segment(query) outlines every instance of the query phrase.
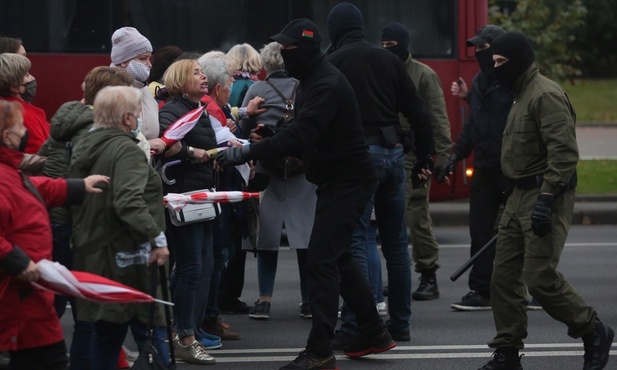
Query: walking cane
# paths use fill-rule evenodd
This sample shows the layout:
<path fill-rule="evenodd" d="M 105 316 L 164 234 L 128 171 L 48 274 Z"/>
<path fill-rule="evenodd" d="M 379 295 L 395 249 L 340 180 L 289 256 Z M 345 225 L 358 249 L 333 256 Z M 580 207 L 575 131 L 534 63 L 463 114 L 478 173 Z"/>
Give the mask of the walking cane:
<path fill-rule="evenodd" d="M 497 235 L 496 235 L 488 241 L 477 253 L 472 256 L 457 270 L 450 276 L 450 281 L 455 281 L 463 274 L 485 253 L 495 244 L 497 239 Z"/>

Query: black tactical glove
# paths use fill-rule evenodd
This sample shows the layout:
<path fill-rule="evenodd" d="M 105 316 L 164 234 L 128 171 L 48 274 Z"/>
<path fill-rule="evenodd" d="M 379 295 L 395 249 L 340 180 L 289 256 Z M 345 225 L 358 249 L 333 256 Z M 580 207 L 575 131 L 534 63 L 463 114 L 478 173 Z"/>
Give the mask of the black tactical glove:
<path fill-rule="evenodd" d="M 423 186 L 425 182 L 430 180 L 430 175 L 427 180 L 421 180 L 418 175 L 422 174 L 422 169 L 427 170 L 432 172 L 434 169 L 434 164 L 433 159 L 429 156 L 421 159 L 417 159 L 417 160 L 412 169 L 411 174 L 412 187 L 415 189 Z"/>
<path fill-rule="evenodd" d="M 224 167 L 238 165 L 248 162 L 248 157 L 250 153 L 250 145 L 244 145 L 241 147 L 230 147 L 226 149 L 221 151 L 216 155 L 215 159 L 219 166 Z"/>
<path fill-rule="evenodd" d="M 551 220 L 552 210 L 554 200 L 554 196 L 551 194 L 541 194 L 538 198 L 537 202 L 532 211 L 531 218 L 532 223 L 532 227 L 534 234 L 541 237 L 551 232 L 552 224 Z"/>
<path fill-rule="evenodd" d="M 458 161 L 458 157 L 454 154 L 452 154 L 446 163 L 443 165 L 435 168 L 434 174 L 435 178 L 438 183 L 444 183 L 445 179 L 449 174 L 454 172 L 456 165 Z"/>

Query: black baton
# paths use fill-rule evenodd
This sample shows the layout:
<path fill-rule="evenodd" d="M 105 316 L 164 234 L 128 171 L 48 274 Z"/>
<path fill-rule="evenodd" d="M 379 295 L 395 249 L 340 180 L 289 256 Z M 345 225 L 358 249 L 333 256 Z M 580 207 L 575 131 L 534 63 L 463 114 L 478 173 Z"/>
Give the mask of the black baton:
<path fill-rule="evenodd" d="M 450 281 L 455 281 L 471 267 L 472 267 L 475 262 L 490 248 L 495 244 L 497 239 L 497 235 L 496 235 L 488 241 L 478 252 L 471 257 L 456 271 L 450 276 Z"/>

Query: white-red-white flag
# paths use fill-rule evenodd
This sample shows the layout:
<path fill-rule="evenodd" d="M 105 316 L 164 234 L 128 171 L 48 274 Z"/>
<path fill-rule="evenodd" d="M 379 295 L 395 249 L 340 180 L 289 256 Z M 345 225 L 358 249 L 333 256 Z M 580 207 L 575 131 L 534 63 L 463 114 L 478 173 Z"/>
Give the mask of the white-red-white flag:
<path fill-rule="evenodd" d="M 164 203 L 166 207 L 179 211 L 187 204 L 212 203 L 232 203 L 260 197 L 260 193 L 256 192 L 226 191 L 211 192 L 205 191 L 195 192 L 191 194 L 185 194 L 169 193 L 163 197 Z"/>
<path fill-rule="evenodd" d="M 193 129 L 196 124 L 206 108 L 203 104 L 197 108 L 192 110 L 181 117 L 171 125 L 167 129 L 162 135 L 161 140 L 164 141 L 167 146 L 168 147 L 178 141 L 183 139 L 186 134 Z"/>
<path fill-rule="evenodd" d="M 102 276 L 86 272 L 76 271 L 71 271 L 61 264 L 47 260 L 42 260 L 37 263 L 41 275 L 40 279 L 32 284 L 40 288 L 59 294 L 68 295 L 79 298 L 100 303 L 147 303 L 156 302 L 174 306 L 173 303 L 156 299 L 149 295 L 136 289 L 117 282 Z"/>

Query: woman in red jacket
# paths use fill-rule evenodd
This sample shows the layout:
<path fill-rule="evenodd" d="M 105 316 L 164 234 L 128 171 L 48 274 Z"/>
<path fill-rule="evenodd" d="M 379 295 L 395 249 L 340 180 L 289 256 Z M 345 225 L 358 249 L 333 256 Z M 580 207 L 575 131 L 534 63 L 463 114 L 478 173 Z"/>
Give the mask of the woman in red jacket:
<path fill-rule="evenodd" d="M 23 151 L 28 142 L 28 131 L 24 125 L 21 108 L 18 103 L 0 100 L 0 350 L 8 350 L 11 357 L 10 368 L 18 370 L 47 370 L 66 369 L 68 363 L 62 330 L 53 305 L 54 294 L 34 287 L 31 283 L 41 277 L 36 263 L 43 258 L 51 260 L 52 238 L 47 207 L 79 203 L 83 198 L 85 192 L 102 192 L 93 186 L 99 182 L 109 182 L 109 177 L 93 175 L 83 179 L 52 179 L 44 177 L 27 177 L 17 169 L 23 158 Z"/>
<path fill-rule="evenodd" d="M 24 125 L 28 130 L 29 136 L 27 144 L 24 152 L 30 154 L 36 154 L 41 146 L 49 136 L 50 125 L 47 121 L 45 112 L 41 109 L 29 103 L 33 99 L 36 94 L 36 79 L 29 73 L 31 66 L 29 59 L 22 55 L 9 53 L 0 54 L 0 98 L 5 100 L 19 103 L 22 107 Z"/>

